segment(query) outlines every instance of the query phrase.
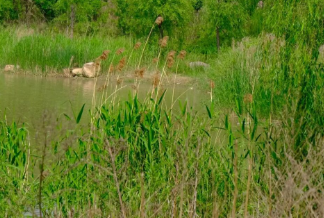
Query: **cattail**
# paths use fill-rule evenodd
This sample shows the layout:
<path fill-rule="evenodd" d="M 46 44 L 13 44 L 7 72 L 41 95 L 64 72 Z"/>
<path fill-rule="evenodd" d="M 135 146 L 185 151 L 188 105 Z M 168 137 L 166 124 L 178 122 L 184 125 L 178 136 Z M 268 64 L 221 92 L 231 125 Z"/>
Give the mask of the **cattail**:
<path fill-rule="evenodd" d="M 103 60 L 107 59 L 108 55 L 110 52 L 110 50 L 105 50 L 100 57 L 101 59 L 102 60 Z"/>
<path fill-rule="evenodd" d="M 158 16 L 155 21 L 155 22 L 157 25 L 161 25 L 164 20 L 162 16 Z"/>
<path fill-rule="evenodd" d="M 135 70 L 135 76 L 138 77 L 143 78 L 144 74 L 146 69 L 143 67 L 143 68 Z"/>
<path fill-rule="evenodd" d="M 154 88 L 158 87 L 159 83 L 160 83 L 160 79 L 159 72 L 156 72 L 153 77 L 153 82 L 152 80 L 153 87 L 156 87 Z"/>
<path fill-rule="evenodd" d="M 168 54 L 167 56 L 173 58 L 175 57 L 176 51 L 171 50 Z"/>
<path fill-rule="evenodd" d="M 253 101 L 253 95 L 251 94 L 246 94 L 244 97 L 244 102 L 247 103 L 252 103 Z"/>
<path fill-rule="evenodd" d="M 117 66 L 117 70 L 120 71 L 124 68 L 126 62 L 126 58 L 124 56 L 119 62 Z"/>
<path fill-rule="evenodd" d="M 162 48 L 167 46 L 167 41 L 168 43 L 169 36 L 164 36 L 160 41 L 160 45 Z"/>
<path fill-rule="evenodd" d="M 212 89 L 216 88 L 215 87 L 214 81 L 210 80 L 210 88 Z"/>
<path fill-rule="evenodd" d="M 137 42 L 134 47 L 134 50 L 137 50 L 139 47 L 140 49 L 140 47 L 142 43 L 141 42 Z"/>
<path fill-rule="evenodd" d="M 154 58 L 153 61 L 153 63 L 157 63 L 159 59 L 160 58 Z"/>
<path fill-rule="evenodd" d="M 174 63 L 174 59 L 172 58 L 168 58 L 167 61 L 167 67 L 170 68 L 172 67 Z"/>
<path fill-rule="evenodd" d="M 180 51 L 180 52 L 178 56 L 179 59 L 184 59 L 186 55 L 187 52 L 184 50 Z"/>
<path fill-rule="evenodd" d="M 118 55 L 122 54 L 125 50 L 124 48 L 121 48 L 117 50 L 116 53 Z"/>
<path fill-rule="evenodd" d="M 123 81 L 123 79 L 122 78 L 118 78 L 117 81 L 117 85 L 120 85 Z"/>
<path fill-rule="evenodd" d="M 172 67 L 174 63 L 174 59 L 176 52 L 174 51 L 170 51 L 167 56 L 167 67 L 170 68 Z"/>
<path fill-rule="evenodd" d="M 112 63 L 109 67 L 108 73 L 110 74 L 113 73 L 114 69 L 114 67 Z"/>

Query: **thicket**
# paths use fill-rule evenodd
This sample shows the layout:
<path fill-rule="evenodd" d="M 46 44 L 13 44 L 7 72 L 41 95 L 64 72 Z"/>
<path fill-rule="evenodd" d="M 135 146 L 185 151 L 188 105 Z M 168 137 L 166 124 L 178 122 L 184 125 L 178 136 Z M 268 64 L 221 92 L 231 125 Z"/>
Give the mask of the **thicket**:
<path fill-rule="evenodd" d="M 4 25 L 9 26 L 16 23 L 21 24 L 34 25 L 41 29 L 49 29 L 59 32 L 63 32 L 72 37 L 76 34 L 79 35 L 90 35 L 97 34 L 105 36 L 131 35 L 137 37 L 142 37 L 147 35 L 152 25 L 152 22 L 159 16 L 164 17 L 164 23 L 154 30 L 153 36 L 157 38 L 166 35 L 176 39 L 179 47 L 189 47 L 203 53 L 213 53 L 222 46 L 226 46 L 230 45 L 233 39 L 240 39 L 244 36 L 251 35 L 258 35 L 264 28 L 263 23 L 259 22 L 269 14 L 272 6 L 270 1 L 263 5 L 257 1 L 237 0 L 218 1 L 206 0 L 153 1 L 133 0 L 128 1 L 120 0 L 113 0 L 109 1 L 99 0 L 88 1 L 80 0 L 52 0 L 48 1 L 40 0 L 31 0 L 27 1 L 19 0 L 4 0 L 0 2 L 0 22 Z"/>

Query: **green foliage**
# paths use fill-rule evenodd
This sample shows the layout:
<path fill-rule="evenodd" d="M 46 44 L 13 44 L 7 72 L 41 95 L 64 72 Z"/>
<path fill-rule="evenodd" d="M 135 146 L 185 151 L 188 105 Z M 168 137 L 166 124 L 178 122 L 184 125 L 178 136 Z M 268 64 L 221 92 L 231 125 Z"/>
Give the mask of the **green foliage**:
<path fill-rule="evenodd" d="M 167 32 L 165 35 L 175 36 L 175 31 L 180 32 L 185 28 L 188 22 L 192 9 L 190 2 L 186 0 L 172 1 L 173 0 L 155 1 L 151 0 L 147 1 L 137 0 L 126 1 L 120 0 L 116 0 L 118 9 L 117 14 L 119 18 L 119 25 L 125 33 L 134 33 L 139 36 L 146 36 L 154 23 L 155 19 L 160 15 L 164 18 L 163 27 Z"/>
<path fill-rule="evenodd" d="M 16 123 L 12 123 L 10 126 L 3 122 L 0 122 L 0 172 L 1 176 L 0 187 L 0 211 L 7 211 L 7 216 L 14 216 L 18 213 L 22 213 L 26 204 L 26 197 L 22 197 L 26 193 L 27 184 L 28 170 L 26 166 L 29 164 L 29 150 L 28 143 L 26 139 L 27 135 L 27 130 L 23 127 L 18 127 Z"/>
<path fill-rule="evenodd" d="M 65 27 L 69 26 L 71 29 L 73 24 L 75 29 L 71 30 L 82 34 L 87 34 L 97 32 L 99 27 L 96 22 L 98 19 L 100 10 L 104 3 L 102 0 L 85 1 L 76 0 L 78 1 L 64 0 L 59 0 L 53 5 L 55 12 L 55 17 L 54 22 Z"/>
<path fill-rule="evenodd" d="M 15 11 L 15 7 L 12 0 L 2 0 L 0 3 L 0 23 L 3 20 L 8 21 L 12 20 L 17 19 L 19 15 L 18 16 L 19 11 Z"/>
<path fill-rule="evenodd" d="M 208 25 L 207 31 L 205 36 L 208 37 L 206 40 L 211 41 L 216 41 L 216 32 L 218 28 L 220 34 L 221 42 L 225 41 L 224 43 L 228 45 L 233 39 L 239 39 L 243 36 L 245 27 L 245 23 L 248 17 L 246 12 L 243 7 L 239 2 L 235 1 L 206 1 L 206 21 L 208 21 L 207 25 Z"/>
<path fill-rule="evenodd" d="M 203 7 L 203 1 L 201 0 L 196 0 L 192 2 L 192 4 L 195 10 L 198 11 Z"/>
<path fill-rule="evenodd" d="M 50 21 L 55 18 L 55 9 L 54 11 L 55 5 L 58 1 L 59 0 L 34 0 L 35 5 L 39 8 L 41 12 L 47 21 Z"/>
<path fill-rule="evenodd" d="M 11 8 L 12 10 L 12 2 L 8 0 L 4 0 L 6 1 L 1 1 L 0 4 L 0 20 L 4 20 L 4 19 L 8 20 L 10 16 L 10 14 L 8 13 Z"/>

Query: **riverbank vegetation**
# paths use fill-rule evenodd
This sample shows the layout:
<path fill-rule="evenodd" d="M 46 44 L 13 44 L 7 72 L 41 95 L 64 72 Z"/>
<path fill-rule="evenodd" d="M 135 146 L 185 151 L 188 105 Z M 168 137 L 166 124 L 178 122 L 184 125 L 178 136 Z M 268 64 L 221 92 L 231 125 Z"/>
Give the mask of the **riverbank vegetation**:
<path fill-rule="evenodd" d="M 35 213 L 48 217 L 279 217 L 320 217 L 324 216 L 323 174 L 323 137 L 324 31 L 323 2 L 315 0 L 304 2 L 291 0 L 258 2 L 248 1 L 192 1 L 179 1 L 179 7 L 170 7 L 170 2 L 145 4 L 141 1 L 134 0 L 129 2 L 116 1 L 109 16 L 116 15 L 115 33 L 109 33 L 113 38 L 103 37 L 100 29 L 88 32 L 91 26 L 107 24 L 100 22 L 101 14 L 90 14 L 99 6 L 93 1 L 86 17 L 82 16 L 82 0 L 70 5 L 60 1 L 50 1 L 54 9 L 46 19 L 53 32 L 48 31 L 19 35 L 19 29 L 2 28 L 0 39 L 5 44 L 0 52 L 6 60 L 30 69 L 52 67 L 58 70 L 70 65 L 71 56 L 80 64 L 100 56 L 103 50 L 110 50 L 108 57 L 102 64 L 105 79 L 109 82 L 111 64 L 122 69 L 117 75 L 127 72 L 126 67 L 134 74 L 134 90 L 127 100 L 115 100 L 122 81 L 116 83 L 116 93 L 102 93 L 101 105 L 92 102 L 91 119 L 87 125 L 79 125 L 84 111 L 71 115 L 64 114 L 52 122 L 49 112 L 43 116 L 43 133 L 35 143 L 30 141 L 28 131 L 23 124 L 9 123 L 5 120 L 0 123 L 0 175 L 0 216 L 9 217 Z M 173 91 L 176 87 L 166 90 L 161 87 L 161 82 L 168 79 L 168 72 L 185 74 L 200 78 L 199 88 L 208 91 L 208 98 L 201 102 L 204 110 L 198 110 L 187 102 L 176 101 Z M 136 95 L 138 86 L 147 69 L 152 73 L 152 88 L 147 91 L 147 98 L 139 100 Z M 202 60 L 210 64 L 209 68 L 193 70 L 185 62 Z M 0 19 L 13 22 L 12 13 Z M 165 95 L 172 95 L 171 103 L 165 101 Z M 84 24 L 88 25 L 87 31 L 83 32 Z M 189 33 L 195 30 L 191 40 Z M 156 16 L 163 15 L 163 20 Z"/>

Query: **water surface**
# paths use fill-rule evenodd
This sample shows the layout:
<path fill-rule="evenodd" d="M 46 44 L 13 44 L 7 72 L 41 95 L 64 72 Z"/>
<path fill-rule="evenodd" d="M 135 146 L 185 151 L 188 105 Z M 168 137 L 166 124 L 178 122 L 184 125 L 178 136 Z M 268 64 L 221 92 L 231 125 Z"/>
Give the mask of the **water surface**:
<path fill-rule="evenodd" d="M 89 116 L 88 112 L 91 107 L 94 90 L 97 96 L 96 101 L 97 103 L 101 101 L 101 97 L 104 91 L 108 97 L 116 90 L 116 83 L 112 81 L 106 89 L 102 90 L 105 81 L 105 77 L 99 77 L 96 84 L 96 79 L 78 78 L 44 77 L 31 75 L 27 75 L 8 73 L 0 73 L 0 115 L 2 120 L 6 116 L 8 122 L 17 121 L 15 122 L 24 123 L 30 128 L 39 129 L 42 124 L 44 114 L 48 114 L 55 118 L 63 114 L 67 114 L 73 118 L 73 110 L 76 115 L 85 103 L 85 110 L 83 120 L 87 120 Z M 190 105 L 198 105 L 201 103 L 202 93 L 187 85 L 176 85 L 174 100 L 180 96 L 181 101 L 188 101 Z M 133 91 L 134 87 L 132 82 L 125 82 L 122 84 L 123 88 L 116 93 L 116 100 L 126 100 Z M 142 82 L 139 87 L 139 98 L 144 98 L 152 88 L 151 84 L 147 82 Z M 173 85 L 163 87 L 167 89 L 165 98 L 167 103 L 171 105 Z M 107 101 L 110 102 L 111 98 Z"/>

